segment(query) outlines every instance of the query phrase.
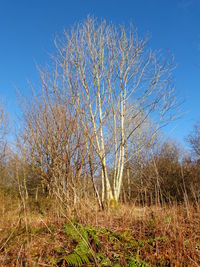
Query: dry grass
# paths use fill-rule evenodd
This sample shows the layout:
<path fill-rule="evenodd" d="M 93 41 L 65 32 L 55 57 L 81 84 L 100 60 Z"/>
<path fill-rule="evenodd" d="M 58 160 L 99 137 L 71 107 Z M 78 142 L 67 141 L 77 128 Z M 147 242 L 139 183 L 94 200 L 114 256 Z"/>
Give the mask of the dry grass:
<path fill-rule="evenodd" d="M 70 216 L 58 216 L 53 207 L 42 214 L 32 209 L 27 211 L 27 222 L 25 222 L 24 214 L 16 200 L 8 198 L 5 212 L 5 204 L 1 200 L 0 219 L 0 266 L 55 266 L 52 259 L 58 259 L 61 254 L 60 247 L 63 253 L 69 254 L 72 250 L 73 244 L 67 239 L 63 233 L 63 225 L 74 217 L 81 225 L 92 225 L 99 229 L 107 228 L 109 231 L 121 234 L 125 233 L 129 233 L 129 239 L 135 240 L 137 245 L 135 252 L 136 257 L 148 263 L 148 266 L 200 266 L 200 206 L 187 205 L 187 209 L 184 205 L 178 205 L 159 207 L 155 206 L 149 207 L 137 207 L 130 205 L 121 205 L 116 208 L 101 212 L 86 203 L 73 210 Z M 114 245 L 109 243 L 109 240 L 100 235 L 101 243 L 106 255 L 112 260 L 114 253 Z M 129 250 L 127 240 L 123 239 L 123 245 L 124 253 Z M 126 266 L 123 261 L 120 266 Z M 58 266 L 66 266 L 64 264 Z"/>

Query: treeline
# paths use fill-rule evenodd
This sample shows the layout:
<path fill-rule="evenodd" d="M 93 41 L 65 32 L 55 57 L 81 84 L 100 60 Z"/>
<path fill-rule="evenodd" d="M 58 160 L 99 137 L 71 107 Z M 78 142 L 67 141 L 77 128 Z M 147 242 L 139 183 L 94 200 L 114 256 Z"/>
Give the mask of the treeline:
<path fill-rule="evenodd" d="M 159 145 L 159 149 L 147 160 L 143 160 L 142 162 L 138 162 L 138 159 L 129 163 L 126 170 L 126 174 L 125 193 L 123 199 L 131 201 L 135 199 L 137 203 L 144 204 L 144 205 L 149 204 L 149 205 L 157 203 L 159 204 L 179 202 L 198 202 L 200 194 L 200 165 L 198 160 L 194 160 L 189 156 L 175 143 L 171 141 L 166 141 L 161 145 Z M 130 185 L 126 182 L 130 180 Z M 185 156 L 182 156 L 184 152 Z"/>
<path fill-rule="evenodd" d="M 81 136 L 81 128 L 78 132 L 74 118 L 71 122 L 64 111 L 65 105 L 62 105 L 62 112 L 55 109 L 51 110 L 57 114 L 51 117 L 48 110 L 48 117 L 44 110 L 29 110 L 26 123 L 30 128 L 24 128 L 15 148 L 17 152 L 11 150 L 6 142 L 5 136 L 7 125 L 7 120 L 3 119 L 1 122 L 2 135 L 1 136 L 1 154 L 0 183 L 1 193 L 16 196 L 26 200 L 29 198 L 38 201 L 45 198 L 49 199 L 54 198 L 59 202 L 70 207 L 80 203 L 85 200 L 90 201 L 97 201 L 101 208 L 101 202 L 99 202 L 99 195 L 102 189 L 100 168 L 95 161 L 94 154 L 87 157 Z M 180 202 L 189 202 L 198 203 L 200 194 L 200 166 L 197 153 L 200 136 L 198 124 L 196 124 L 192 133 L 188 136 L 187 141 L 191 147 L 191 151 L 187 151 L 175 142 L 169 140 L 161 143 L 159 136 L 151 145 L 149 143 L 126 162 L 124 169 L 122 189 L 120 195 L 120 201 L 124 203 L 133 203 L 141 205 L 147 205 Z M 110 167 L 109 174 L 114 171 Z M 2 108 L 2 115 L 5 114 Z"/>

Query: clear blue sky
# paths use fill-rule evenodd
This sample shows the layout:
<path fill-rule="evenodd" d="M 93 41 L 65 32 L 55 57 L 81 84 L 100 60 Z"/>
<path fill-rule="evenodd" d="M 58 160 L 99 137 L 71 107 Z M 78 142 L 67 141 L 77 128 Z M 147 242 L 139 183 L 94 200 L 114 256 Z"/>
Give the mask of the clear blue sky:
<path fill-rule="evenodd" d="M 171 127 L 165 130 L 166 134 L 182 142 L 196 120 L 200 119 L 200 0 L 25 0 L 0 0 L 0 96 L 6 103 L 6 105 L 11 114 L 11 118 L 14 118 L 17 107 L 16 95 L 15 90 L 18 88 L 27 94 L 28 90 L 27 79 L 34 83 L 38 83 L 38 75 L 35 64 L 36 63 L 42 66 L 47 62 L 49 58 L 48 53 L 52 53 L 54 49 L 53 41 L 55 34 L 61 34 L 64 28 L 70 27 L 73 23 L 86 18 L 88 14 L 92 15 L 98 18 L 104 18 L 117 24 L 121 23 L 128 24 L 130 20 L 137 26 L 139 34 L 143 35 L 147 32 L 151 34 L 150 46 L 155 49 L 169 50 L 174 54 L 177 67 L 175 74 L 177 90 L 180 96 L 186 99 L 184 106 L 185 115 Z"/>

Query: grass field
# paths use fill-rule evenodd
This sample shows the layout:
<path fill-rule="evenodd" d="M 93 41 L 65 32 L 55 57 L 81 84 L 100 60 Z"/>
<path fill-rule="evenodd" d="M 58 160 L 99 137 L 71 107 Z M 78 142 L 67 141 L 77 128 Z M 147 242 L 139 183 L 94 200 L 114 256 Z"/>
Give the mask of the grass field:
<path fill-rule="evenodd" d="M 58 213 L 58 208 L 52 203 L 48 208 L 44 201 L 27 203 L 25 209 L 21 206 L 17 199 L 9 197 L 1 198 L 0 221 L 0 266 L 102 266 L 200 266 L 200 206 L 182 205 L 139 207 L 131 205 L 120 205 L 117 207 L 103 212 L 93 207 L 86 202 L 67 213 L 61 210 Z"/>

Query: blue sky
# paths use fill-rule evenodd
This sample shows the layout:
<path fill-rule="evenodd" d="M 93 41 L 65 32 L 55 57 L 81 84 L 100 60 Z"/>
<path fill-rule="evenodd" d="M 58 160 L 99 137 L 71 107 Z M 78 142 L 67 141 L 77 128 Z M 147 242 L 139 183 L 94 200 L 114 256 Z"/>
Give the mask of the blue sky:
<path fill-rule="evenodd" d="M 76 22 L 85 19 L 88 14 L 92 15 L 100 19 L 103 18 L 116 24 L 127 24 L 131 21 L 137 28 L 139 34 L 143 36 L 148 32 L 151 37 L 149 44 L 153 49 L 169 50 L 175 56 L 175 60 L 177 67 L 175 71 L 175 83 L 179 96 L 186 99 L 183 107 L 185 114 L 182 118 L 165 130 L 166 135 L 176 139 L 181 142 L 191 129 L 193 124 L 200 118 L 200 0 L 25 0 L 0 0 L 0 96 L 6 104 L 6 106 L 11 115 L 11 119 L 15 119 L 15 113 L 18 112 L 15 90 L 19 89 L 26 94 L 29 92 L 27 80 L 37 85 L 39 78 L 36 65 L 44 66 L 49 59 L 49 54 L 53 53 L 54 49 L 53 40 L 56 34 L 62 34 L 64 28 L 69 28 Z"/>

